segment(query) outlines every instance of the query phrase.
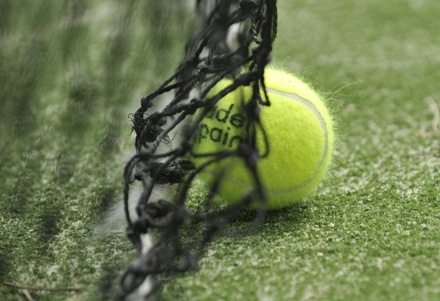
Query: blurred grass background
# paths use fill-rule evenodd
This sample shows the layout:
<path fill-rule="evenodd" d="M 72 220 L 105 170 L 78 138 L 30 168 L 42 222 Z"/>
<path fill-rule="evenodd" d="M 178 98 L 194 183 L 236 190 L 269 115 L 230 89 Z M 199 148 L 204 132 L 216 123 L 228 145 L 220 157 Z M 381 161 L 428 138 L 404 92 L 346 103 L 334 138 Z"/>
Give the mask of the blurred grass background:
<path fill-rule="evenodd" d="M 440 160 L 439 125 L 436 119 L 440 102 L 440 44 L 439 25 L 440 2 L 434 0 L 344 1 L 279 1 L 279 31 L 273 54 L 274 63 L 302 74 L 327 96 L 340 121 L 339 140 L 332 169 L 316 195 L 288 209 L 271 213 L 261 231 L 242 239 L 222 237 L 210 247 L 198 273 L 189 274 L 166 285 L 162 293 L 164 300 L 440 300 Z M 122 169 L 129 153 L 133 151 L 128 114 L 137 109 L 140 99 L 171 73 L 181 59 L 191 19 L 177 1 L 55 0 L 42 1 L 0 0 L 0 295 L 2 300 L 26 300 L 23 291 L 8 284 L 52 288 L 77 288 L 70 292 L 28 291 L 35 300 L 109 300 L 118 288 L 114 282 L 136 254 L 124 236 L 116 233 L 97 238 L 94 231 L 110 206 L 120 198 Z M 239 228 L 244 221 L 236 220 Z"/>
<path fill-rule="evenodd" d="M 85 1 L 81 0 L 21 1 L 1 0 L 0 9 L 0 99 L 1 103 L 0 116 L 0 197 L 0 300 L 22 300 L 20 291 L 3 284 L 7 282 L 43 287 L 80 287 L 84 299 L 96 298 L 106 300 L 109 296 L 100 293 L 100 286 L 111 287 L 113 278 L 119 276 L 130 260 L 124 253 L 133 250 L 123 235 L 95 240 L 92 229 L 103 219 L 104 211 L 122 195 L 122 169 L 133 148 L 128 114 L 137 108 L 140 98 L 163 80 L 176 67 L 183 52 L 183 42 L 185 27 L 176 22 L 169 22 L 175 18 L 185 19 L 178 8 L 168 9 L 170 1 Z M 40 292 L 35 295 L 36 300 L 62 300 L 75 295 Z"/>

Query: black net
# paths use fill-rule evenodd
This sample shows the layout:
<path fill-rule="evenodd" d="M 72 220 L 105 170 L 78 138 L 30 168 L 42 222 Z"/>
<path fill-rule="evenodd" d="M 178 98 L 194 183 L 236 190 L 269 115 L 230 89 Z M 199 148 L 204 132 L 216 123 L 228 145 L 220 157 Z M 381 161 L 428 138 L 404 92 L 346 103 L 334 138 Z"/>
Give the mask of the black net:
<path fill-rule="evenodd" d="M 139 258 L 131 264 L 121 279 L 122 289 L 121 299 L 128 300 L 133 296 L 142 299 L 147 299 L 155 294 L 163 283 L 178 274 L 197 269 L 200 260 L 207 246 L 214 238 L 240 210 L 252 204 L 256 212 L 253 220 L 249 225 L 249 229 L 254 229 L 264 220 L 266 199 L 257 170 L 257 162 L 269 152 L 269 146 L 266 139 L 265 147 L 258 149 L 256 141 L 256 129 L 264 135 L 264 129 L 260 122 L 260 106 L 270 105 L 266 92 L 263 78 L 265 67 L 269 61 L 277 26 L 277 9 L 275 0 L 198 0 L 196 6 L 197 13 L 201 20 L 200 29 L 187 44 L 186 55 L 172 76 L 166 80 L 153 92 L 142 98 L 140 108 L 131 116 L 136 137 L 136 153 L 126 165 L 124 200 L 128 236 L 139 251 Z M 188 204 L 188 195 L 199 175 L 213 164 L 232 157 L 242 160 L 252 176 L 253 186 L 231 205 L 211 210 L 193 210 Z M 252 96 L 245 102 L 238 98 L 249 125 L 243 138 L 234 148 L 213 152 L 202 152 L 194 148 L 194 142 L 200 134 L 201 121 L 213 110 L 221 98 L 245 86 L 252 87 Z M 136 207 L 136 216 L 130 216 L 129 199 L 129 189 L 134 182 L 141 182 L 143 188 Z M 221 169 L 216 180 L 209 183 L 207 191 L 200 203 L 210 205 L 223 180 Z M 221 80 L 229 78 L 231 83 L 220 89 L 214 89 Z M 156 190 L 172 191 L 158 198 L 154 196 Z M 163 109 L 158 109 L 156 102 L 169 99 Z"/>

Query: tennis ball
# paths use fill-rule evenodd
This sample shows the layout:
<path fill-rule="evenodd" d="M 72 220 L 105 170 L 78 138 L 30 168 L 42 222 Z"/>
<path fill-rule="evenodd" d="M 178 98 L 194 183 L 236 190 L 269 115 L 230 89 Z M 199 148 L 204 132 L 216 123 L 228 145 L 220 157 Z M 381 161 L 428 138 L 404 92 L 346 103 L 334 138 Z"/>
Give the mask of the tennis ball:
<path fill-rule="evenodd" d="M 333 120 L 322 98 L 307 84 L 293 74 L 267 67 L 264 77 L 270 103 L 270 106 L 261 106 L 261 123 L 266 133 L 269 146 L 267 150 L 261 127 L 255 127 L 256 143 L 261 155 L 268 151 L 268 155 L 257 161 L 257 169 L 263 185 L 268 203 L 266 208 L 273 209 L 287 206 L 311 194 L 325 175 L 331 160 L 335 137 Z M 202 119 L 192 140 L 194 153 L 205 154 L 229 150 L 235 150 L 246 141 L 253 127 L 244 108 L 252 96 L 252 87 L 241 87 L 221 99 Z M 218 191 L 219 196 L 226 202 L 231 203 L 239 201 L 245 193 L 251 191 L 255 184 L 252 176 L 242 157 L 230 156 L 209 166 L 200 173 L 200 178 L 208 185 L 223 175 Z M 208 97 L 214 95 L 231 84 L 230 80 L 222 80 L 213 89 Z M 195 159 L 196 165 L 205 163 L 208 157 Z"/>

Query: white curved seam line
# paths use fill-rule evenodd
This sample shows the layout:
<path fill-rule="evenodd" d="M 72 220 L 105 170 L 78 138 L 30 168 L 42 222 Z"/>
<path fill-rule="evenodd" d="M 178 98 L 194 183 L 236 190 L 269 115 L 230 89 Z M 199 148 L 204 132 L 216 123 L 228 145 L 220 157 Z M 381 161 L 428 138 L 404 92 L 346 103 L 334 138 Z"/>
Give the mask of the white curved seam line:
<path fill-rule="evenodd" d="M 306 180 L 300 184 L 288 189 L 265 189 L 270 194 L 284 194 L 293 192 L 302 188 L 308 185 L 315 177 L 323 164 L 328 152 L 328 138 L 327 125 L 323 117 L 312 102 L 305 99 L 296 94 L 283 92 L 270 89 L 266 89 L 267 92 L 279 95 L 290 98 L 294 100 L 298 101 L 309 108 L 313 112 L 320 122 L 322 128 L 324 133 L 324 150 L 320 160 L 317 166 L 311 176 Z M 253 187 L 248 183 L 246 183 L 234 177 L 226 179 L 236 184 L 248 187 Z M 216 173 L 205 169 L 204 173 L 210 174 L 216 177 Z"/>
<path fill-rule="evenodd" d="M 316 176 L 323 164 L 327 155 L 328 149 L 328 136 L 327 125 L 324 118 L 312 102 L 303 98 L 296 94 L 292 93 L 283 92 L 270 89 L 266 89 L 267 92 L 276 94 L 287 97 L 300 102 L 309 108 L 313 112 L 320 122 L 321 126 L 323 130 L 324 140 L 324 149 L 320 160 L 317 166 L 311 176 L 307 180 L 303 182 L 299 185 L 293 187 L 287 190 L 272 190 L 268 189 L 267 191 L 272 194 L 280 194 L 292 192 L 296 190 L 300 189 L 308 185 Z"/>

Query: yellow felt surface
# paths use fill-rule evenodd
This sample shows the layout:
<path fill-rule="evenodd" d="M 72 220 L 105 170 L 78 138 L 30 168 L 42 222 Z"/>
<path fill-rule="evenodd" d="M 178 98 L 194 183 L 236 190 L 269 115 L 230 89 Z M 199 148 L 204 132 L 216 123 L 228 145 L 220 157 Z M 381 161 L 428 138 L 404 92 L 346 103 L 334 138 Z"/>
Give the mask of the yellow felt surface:
<path fill-rule="evenodd" d="M 266 193 L 269 208 L 277 208 L 286 206 L 310 194 L 316 187 L 324 175 L 331 160 L 334 137 L 332 120 L 320 96 L 305 83 L 294 76 L 278 70 L 268 68 L 265 72 L 265 81 L 269 94 L 270 106 L 262 108 L 261 120 L 269 141 L 269 156 L 258 161 L 258 168 Z M 249 123 L 245 112 L 242 108 L 243 104 L 251 98 L 251 88 L 246 87 L 229 94 L 220 100 L 215 108 L 202 121 L 194 141 L 194 150 L 198 153 L 205 153 L 237 148 L 241 140 L 237 136 L 244 139 L 248 132 L 246 127 Z M 235 158 L 229 158 L 208 168 L 201 177 L 208 184 L 217 177 L 220 170 L 225 169 L 225 178 L 220 187 L 219 195 L 227 202 L 233 202 L 238 200 L 247 192 L 252 189 L 254 182 L 243 160 Z M 262 137 L 261 130 L 257 129 L 257 142 L 262 154 L 265 150 L 264 141 Z M 215 93 L 232 83 L 225 80 L 217 85 L 211 93 Z M 204 160 L 196 160 L 200 163 Z"/>

